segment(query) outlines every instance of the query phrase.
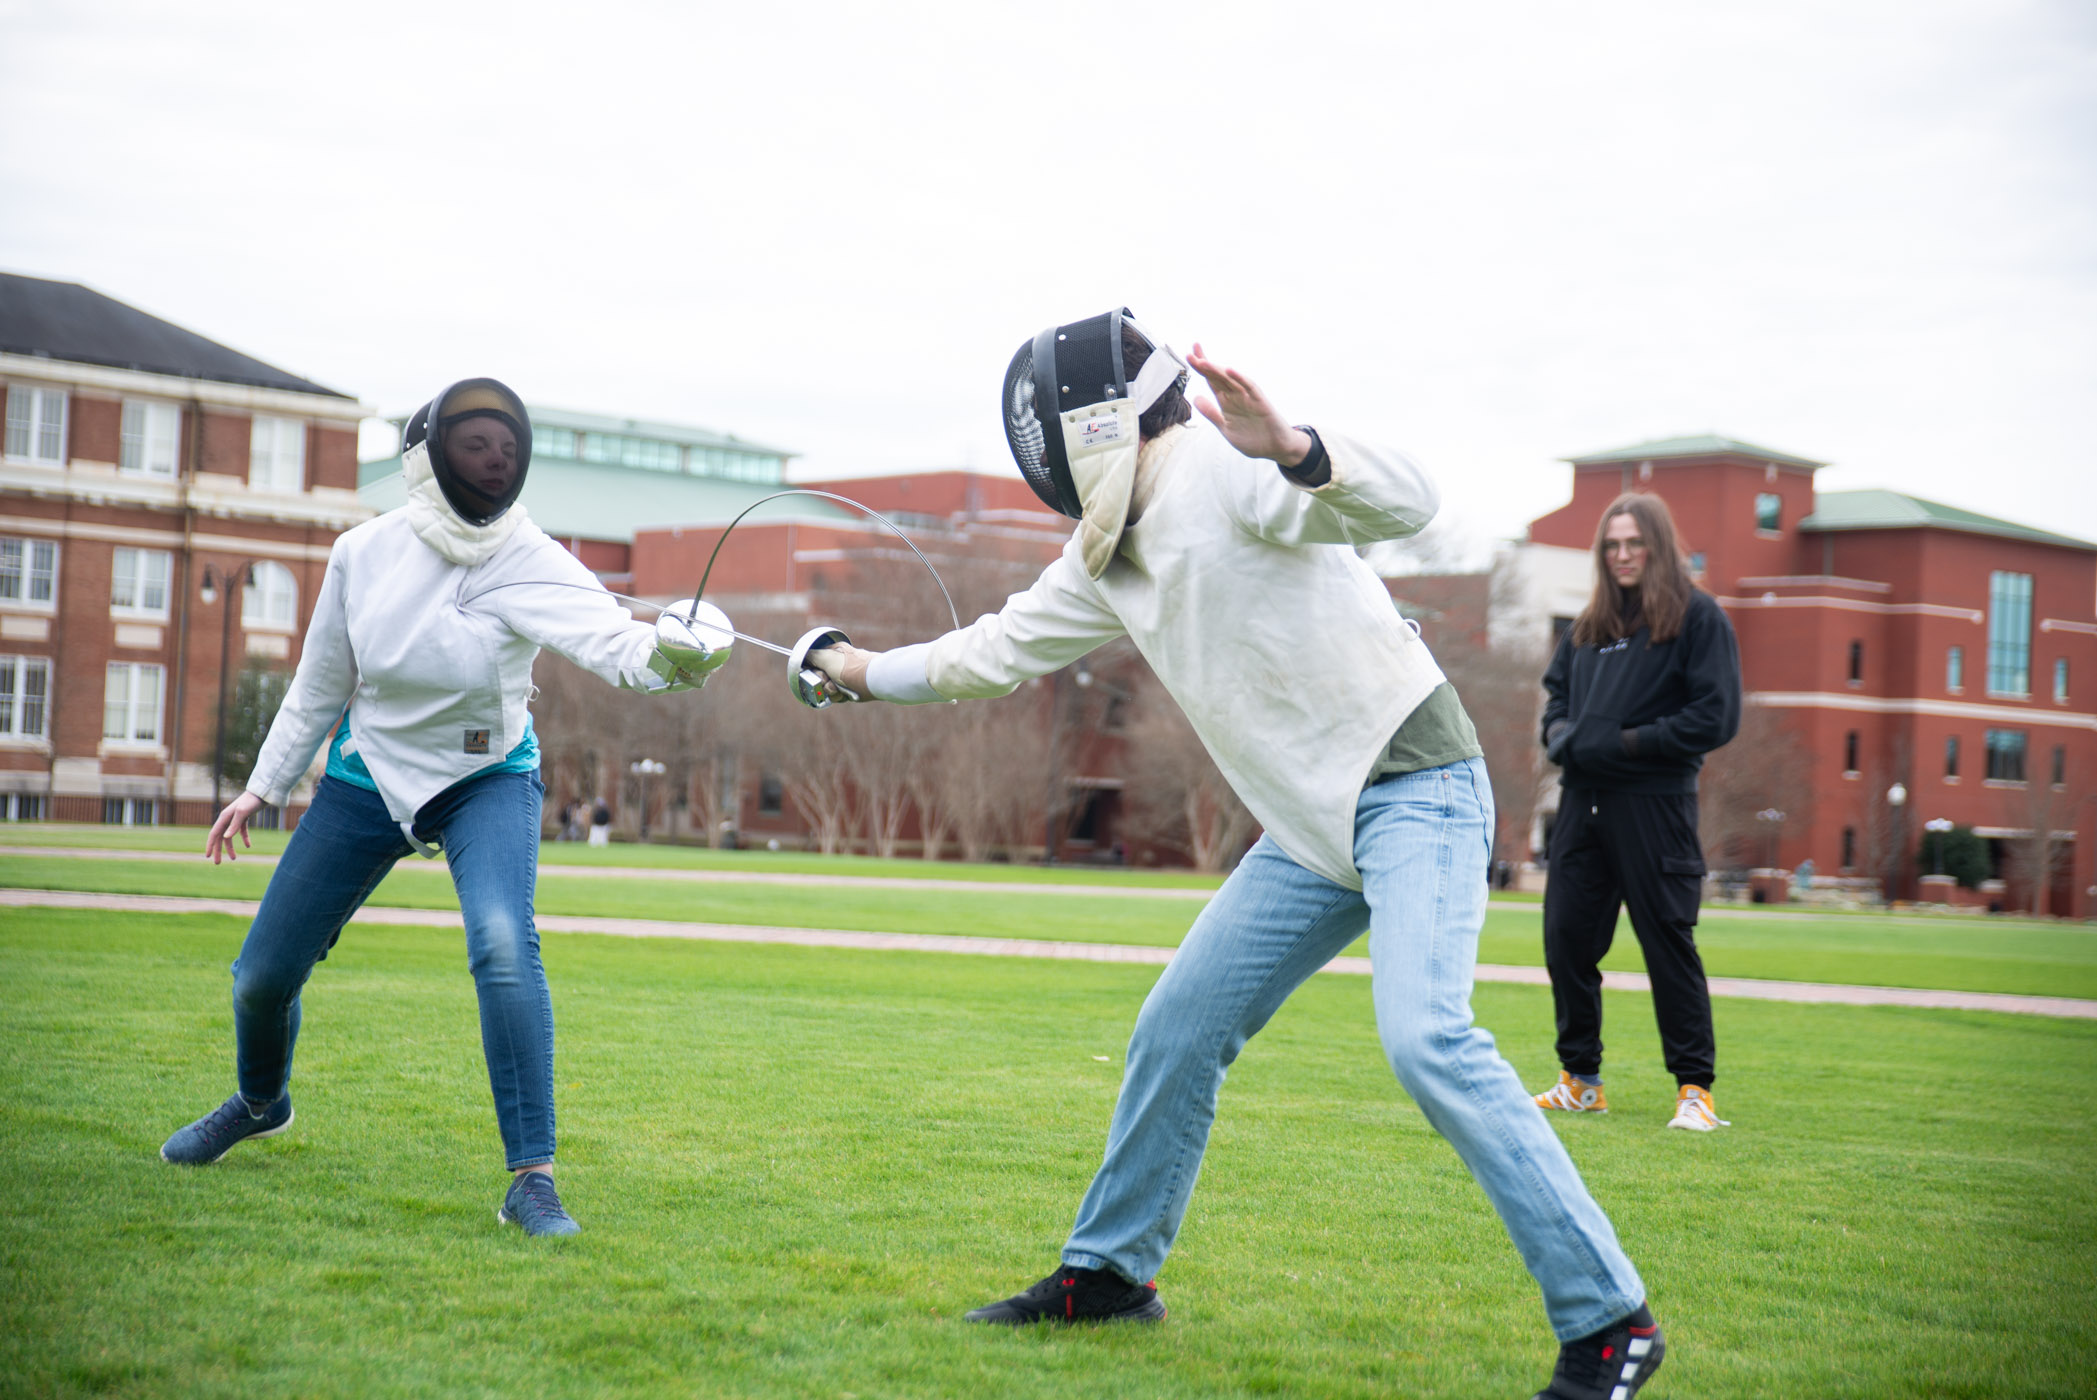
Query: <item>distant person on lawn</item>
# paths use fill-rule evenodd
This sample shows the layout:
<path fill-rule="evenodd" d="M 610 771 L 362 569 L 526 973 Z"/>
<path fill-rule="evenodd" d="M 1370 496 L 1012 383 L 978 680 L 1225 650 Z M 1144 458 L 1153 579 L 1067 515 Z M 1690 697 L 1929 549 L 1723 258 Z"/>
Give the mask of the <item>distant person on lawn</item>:
<path fill-rule="evenodd" d="M 530 460 L 531 433 L 523 403 L 493 379 L 456 384 L 410 419 L 403 442 L 407 505 L 348 531 L 335 542 L 293 679 L 244 792 L 222 810 L 206 841 L 210 860 L 231 859 L 254 811 L 284 802 L 332 728 L 337 731 L 311 805 L 287 845 L 233 967 L 238 1092 L 167 1140 L 161 1155 L 174 1164 L 207 1165 L 246 1138 L 277 1135 L 294 1121 L 289 1086 L 304 984 L 351 916 L 399 858 L 443 848 L 464 916 L 467 959 L 478 991 L 484 1051 L 511 1183 L 497 1218 L 538 1236 L 577 1232 L 554 1188 L 553 1017 L 532 911 L 544 789 L 527 702 L 534 658 L 545 646 L 616 685 L 653 692 L 692 688 L 689 650 L 623 610 L 588 571 L 516 506 Z"/>
<path fill-rule="evenodd" d="M 1554 994 L 1561 1076 L 1536 1102 L 1549 1111 L 1604 1112 L 1601 961 L 1611 947 L 1621 907 L 1627 905 L 1649 976 L 1666 1064 L 1679 1086 L 1671 1127 L 1703 1132 L 1729 1125 L 1714 1112 L 1715 1038 L 1706 977 L 1694 939 L 1705 867 L 1698 830 L 1698 773 L 1706 753 L 1727 744 L 1738 730 L 1743 702 L 1736 636 L 1721 607 L 1690 578 L 1669 509 L 1658 496 L 1631 492 L 1610 503 L 1597 526 L 1594 593 L 1561 641 L 1546 672 L 1542 736 L 1549 758 L 1562 767 L 1562 800 L 1549 838 L 1543 945 Z"/>

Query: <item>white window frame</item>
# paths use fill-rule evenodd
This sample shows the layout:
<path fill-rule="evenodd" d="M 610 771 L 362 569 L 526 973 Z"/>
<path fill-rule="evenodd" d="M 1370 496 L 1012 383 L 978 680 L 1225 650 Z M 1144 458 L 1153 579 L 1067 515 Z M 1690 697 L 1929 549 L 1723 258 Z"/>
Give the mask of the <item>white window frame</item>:
<path fill-rule="evenodd" d="M 50 727 L 51 695 L 50 688 L 50 658 L 11 654 L 0 656 L 0 740 L 41 742 L 48 739 Z M 34 728 L 26 724 L 33 704 L 35 715 Z M 33 688 L 30 683 L 33 677 L 37 683 Z"/>
<path fill-rule="evenodd" d="M 306 423 L 302 420 L 256 414 L 251 423 L 249 490 L 284 495 L 296 495 L 303 491 L 305 480 Z"/>
<path fill-rule="evenodd" d="M 0 611 L 28 611 L 50 614 L 55 612 L 58 588 L 59 546 L 57 541 L 17 537 L 0 537 Z M 13 597 L 7 593 L 9 555 L 13 557 Z M 34 597 L 39 580 L 44 584 L 46 597 Z"/>
<path fill-rule="evenodd" d="M 181 410 L 177 405 L 145 399 L 125 399 L 122 404 L 120 424 L 119 470 L 127 474 L 173 480 L 179 471 Z"/>
<path fill-rule="evenodd" d="M 290 634 L 296 631 L 298 607 L 298 584 L 296 576 L 284 565 L 268 561 L 257 561 L 252 565 L 254 582 L 243 585 L 242 625 L 245 630 Z"/>
<path fill-rule="evenodd" d="M 165 697 L 165 668 L 157 663 L 108 662 L 105 675 L 105 708 L 103 739 L 105 745 L 139 749 L 157 748 L 161 742 L 163 701 Z M 151 678 L 150 699 L 142 682 L 149 674 Z M 120 733 L 110 733 L 113 719 Z"/>
<path fill-rule="evenodd" d="M 66 391 L 34 384 L 9 384 L 7 391 L 4 447 L 5 460 L 57 467 L 67 464 L 69 397 Z M 41 450 L 51 436 L 56 438 L 55 455 L 48 455 Z M 55 403 L 55 425 L 51 417 Z"/>
<path fill-rule="evenodd" d="M 117 618 L 166 622 L 169 617 L 169 600 L 172 589 L 172 552 L 119 546 L 112 553 L 111 578 L 111 616 Z M 157 583 L 161 601 L 156 607 L 146 601 Z M 120 591 L 128 580 L 128 591 Z"/>

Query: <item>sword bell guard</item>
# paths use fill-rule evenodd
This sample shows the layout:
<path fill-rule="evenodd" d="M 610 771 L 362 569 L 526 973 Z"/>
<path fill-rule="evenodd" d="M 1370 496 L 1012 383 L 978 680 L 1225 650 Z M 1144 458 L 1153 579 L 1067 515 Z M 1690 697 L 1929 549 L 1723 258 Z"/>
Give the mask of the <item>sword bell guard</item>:
<path fill-rule="evenodd" d="M 840 629 L 826 625 L 810 629 L 794 646 L 788 658 L 788 680 L 790 693 L 800 704 L 813 709 L 826 708 L 836 703 L 857 700 L 861 698 L 833 681 L 806 660 L 811 651 L 839 644 L 849 644 L 849 637 Z"/>

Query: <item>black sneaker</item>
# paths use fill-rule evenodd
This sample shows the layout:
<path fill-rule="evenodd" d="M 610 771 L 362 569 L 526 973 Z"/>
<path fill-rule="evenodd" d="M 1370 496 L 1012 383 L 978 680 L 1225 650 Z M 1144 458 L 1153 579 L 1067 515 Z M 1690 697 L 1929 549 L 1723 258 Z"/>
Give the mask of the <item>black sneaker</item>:
<path fill-rule="evenodd" d="M 288 1089 L 275 1102 L 258 1112 L 237 1092 L 214 1111 L 174 1132 L 161 1148 L 161 1157 L 172 1164 L 203 1165 L 219 1161 L 232 1146 L 249 1139 L 271 1137 L 288 1129 L 294 1116 Z"/>
<path fill-rule="evenodd" d="M 1534 1400 L 1629 1400 L 1660 1366 L 1666 1351 L 1664 1338 L 1649 1310 L 1643 1305 L 1633 1314 L 1592 1335 L 1563 1344 L 1550 1386 Z"/>
<path fill-rule="evenodd" d="M 1066 1265 L 1018 1295 L 968 1312 L 965 1321 L 1016 1326 L 1045 1321 L 1065 1322 L 1116 1321 L 1155 1322 L 1165 1319 L 1167 1308 L 1157 1295 L 1155 1283 L 1132 1284 L 1110 1270 L 1098 1270 Z"/>
<path fill-rule="evenodd" d="M 565 1211 L 557 1193 L 552 1176 L 547 1172 L 526 1171 L 515 1174 L 497 1215 L 499 1223 L 520 1225 L 528 1236 L 559 1236 L 580 1234 L 580 1227 Z"/>

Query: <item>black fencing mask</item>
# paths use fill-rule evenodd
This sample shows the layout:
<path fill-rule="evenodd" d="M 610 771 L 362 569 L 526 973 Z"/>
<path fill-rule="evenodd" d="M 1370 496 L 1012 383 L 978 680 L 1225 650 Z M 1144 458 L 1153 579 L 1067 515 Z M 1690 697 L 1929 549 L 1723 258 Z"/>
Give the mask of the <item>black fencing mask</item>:
<path fill-rule="evenodd" d="M 1008 367 L 1003 390 L 1004 424 L 1010 450 L 1028 483 L 1043 502 L 1069 518 L 1084 518 L 1087 491 L 1073 472 L 1073 460 L 1097 448 L 1115 445 L 1126 434 L 1125 450 L 1132 454 L 1136 446 L 1133 421 L 1188 373 L 1180 356 L 1145 333 L 1124 307 L 1073 323 L 1047 328 L 1021 346 Z M 1153 351 L 1132 385 L 1125 373 L 1122 334 L 1126 325 Z"/>
<path fill-rule="evenodd" d="M 467 524 L 484 527 L 501 517 L 516 501 L 523 488 L 531 454 L 532 437 L 528 412 L 515 393 L 493 378 L 473 378 L 452 385 L 410 417 L 403 436 L 404 453 L 425 449 L 432 473 L 448 505 Z"/>

